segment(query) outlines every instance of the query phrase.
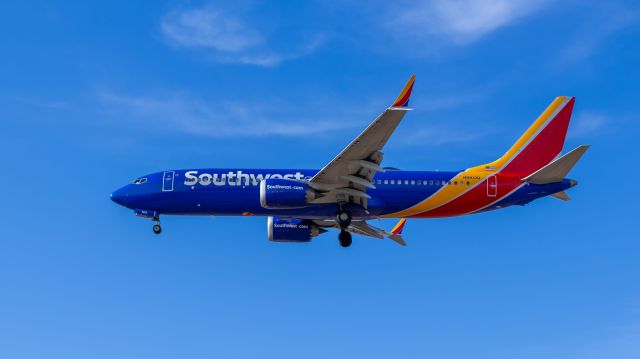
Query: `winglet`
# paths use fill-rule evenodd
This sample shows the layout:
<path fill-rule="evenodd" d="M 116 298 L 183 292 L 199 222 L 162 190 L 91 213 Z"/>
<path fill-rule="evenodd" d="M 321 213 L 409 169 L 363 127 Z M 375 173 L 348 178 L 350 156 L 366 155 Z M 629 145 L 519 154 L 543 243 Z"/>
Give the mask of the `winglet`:
<path fill-rule="evenodd" d="M 415 74 L 413 74 L 410 78 L 400 94 L 394 102 L 391 107 L 408 107 L 410 97 L 413 87 L 415 79 Z"/>
<path fill-rule="evenodd" d="M 405 241 L 403 239 L 401 235 L 403 229 L 406 222 L 406 218 L 402 218 L 394 227 L 389 234 L 388 232 L 387 234 L 389 239 L 390 239 L 399 244 L 403 246 L 407 245 Z"/>
<path fill-rule="evenodd" d="M 392 234 L 396 234 L 399 235 L 401 234 L 406 222 L 406 218 L 402 218 L 394 227 L 391 231 Z"/>

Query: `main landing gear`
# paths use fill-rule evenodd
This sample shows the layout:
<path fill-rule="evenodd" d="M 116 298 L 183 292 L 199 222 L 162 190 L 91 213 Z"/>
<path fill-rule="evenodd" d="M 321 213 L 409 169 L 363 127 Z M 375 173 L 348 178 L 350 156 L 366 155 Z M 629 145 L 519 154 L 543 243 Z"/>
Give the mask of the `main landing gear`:
<path fill-rule="evenodd" d="M 160 234 L 162 230 L 160 223 L 160 221 L 159 217 L 154 217 L 156 218 L 153 218 L 154 223 L 153 228 L 153 232 L 156 234 Z"/>
<path fill-rule="evenodd" d="M 340 246 L 344 248 L 349 247 L 352 243 L 352 234 L 342 229 L 339 235 L 339 240 Z"/>
<path fill-rule="evenodd" d="M 345 204 L 340 202 L 338 211 L 336 213 L 336 221 L 341 230 L 339 237 L 339 242 L 341 246 L 345 248 L 350 246 L 352 243 L 352 237 L 351 233 L 347 232 L 346 230 L 352 222 L 352 216 L 350 212 L 344 208 Z"/>
<path fill-rule="evenodd" d="M 336 213 L 336 220 L 338 224 L 341 229 L 345 229 L 350 225 L 352 221 L 352 217 L 351 213 L 347 210 L 343 209 L 341 205 L 341 207 Z"/>

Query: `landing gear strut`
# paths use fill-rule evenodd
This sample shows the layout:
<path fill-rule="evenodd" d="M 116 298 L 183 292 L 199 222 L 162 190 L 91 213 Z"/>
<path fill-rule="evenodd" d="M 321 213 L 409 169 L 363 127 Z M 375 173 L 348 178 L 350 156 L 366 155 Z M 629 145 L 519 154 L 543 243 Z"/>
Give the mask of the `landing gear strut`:
<path fill-rule="evenodd" d="M 156 234 L 160 234 L 162 230 L 160 223 L 159 217 L 154 217 L 153 220 L 155 224 L 153 226 L 153 232 Z"/>
<path fill-rule="evenodd" d="M 340 205 L 339 209 L 336 213 L 336 220 L 338 224 L 341 229 L 345 229 L 350 225 L 352 220 L 352 216 L 350 212 L 348 210 L 344 209 L 344 205 Z"/>
<path fill-rule="evenodd" d="M 352 234 L 342 229 L 339 235 L 339 240 L 340 246 L 344 248 L 349 247 L 352 243 Z"/>

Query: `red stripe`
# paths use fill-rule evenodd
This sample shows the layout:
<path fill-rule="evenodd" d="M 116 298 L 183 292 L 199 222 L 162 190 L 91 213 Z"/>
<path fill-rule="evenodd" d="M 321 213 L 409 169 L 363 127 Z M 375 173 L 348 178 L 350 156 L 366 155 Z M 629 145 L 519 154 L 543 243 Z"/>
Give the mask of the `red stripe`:
<path fill-rule="evenodd" d="M 487 179 L 483 180 L 475 187 L 454 200 L 442 206 L 415 216 L 417 218 L 425 218 L 446 217 L 464 214 L 475 211 L 479 209 L 487 206 L 505 196 L 522 184 L 519 178 L 505 175 L 497 174 L 497 180 L 498 184 L 497 189 L 497 196 L 493 197 L 487 196 Z"/>

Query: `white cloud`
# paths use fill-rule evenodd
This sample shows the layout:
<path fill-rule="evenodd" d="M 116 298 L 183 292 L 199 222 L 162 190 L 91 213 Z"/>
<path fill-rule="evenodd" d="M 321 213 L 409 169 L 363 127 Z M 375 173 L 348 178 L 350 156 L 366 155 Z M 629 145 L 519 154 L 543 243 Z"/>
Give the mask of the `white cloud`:
<path fill-rule="evenodd" d="M 264 40 L 259 34 L 240 19 L 228 14 L 224 14 L 210 5 L 200 8 L 190 9 L 170 12 L 161 22 L 161 30 L 168 39 L 177 45 L 194 48 L 209 48 L 224 52 L 238 52 L 262 44 Z"/>
<path fill-rule="evenodd" d="M 427 0 L 425 1 L 415 1 L 405 4 L 401 4 L 399 9 L 402 11 L 392 25 L 401 34 L 407 33 L 418 36 L 435 35 L 453 43 L 463 44 L 472 42 L 500 28 L 510 25 L 519 19 L 531 14 L 540 9 L 550 1 L 544 0 Z"/>
<path fill-rule="evenodd" d="M 569 65 L 586 60 L 596 54 L 598 49 L 619 31 L 629 28 L 638 26 L 640 18 L 640 13 L 638 10 L 625 8 L 620 9 L 616 7 L 610 8 L 605 5 L 605 9 L 598 9 L 600 16 L 585 22 L 577 28 L 574 35 L 560 51 L 556 60 L 556 65 L 562 68 Z"/>
<path fill-rule="evenodd" d="M 198 8 L 175 10 L 166 15 L 161 22 L 160 27 L 162 33 L 171 44 L 186 48 L 203 50 L 207 52 L 209 58 L 219 62 L 244 64 L 271 67 L 276 66 L 285 61 L 305 56 L 311 53 L 322 44 L 324 38 L 321 34 L 312 36 L 311 40 L 306 43 L 290 46 L 289 44 L 286 51 L 275 51 L 260 30 L 250 25 L 240 17 L 209 4 Z"/>
<path fill-rule="evenodd" d="M 605 115 L 594 113 L 587 112 L 578 114 L 572 122 L 572 126 L 569 131 L 569 136 L 572 138 L 579 138 L 590 137 L 602 131 L 605 125 L 609 123 L 610 119 Z"/>
<path fill-rule="evenodd" d="M 397 137 L 402 137 L 402 145 L 413 146 L 437 146 L 457 144 L 470 143 L 476 142 L 484 138 L 493 133 L 491 130 L 457 126 L 453 125 L 438 124 L 436 125 L 424 125 L 419 128 L 415 128 L 409 130 L 405 130 Z"/>
<path fill-rule="evenodd" d="M 353 127 L 349 122 L 323 118 L 306 118 L 295 114 L 301 111 L 285 105 L 246 104 L 228 101 L 215 103 L 207 102 L 183 93 L 173 93 L 155 96 L 141 96 L 123 95 L 106 91 L 98 94 L 99 101 L 103 104 L 111 118 L 129 126 L 137 126 L 162 131 L 173 131 L 217 138 L 232 137 L 260 137 L 276 135 L 283 136 L 302 136 L 318 134 Z"/>

